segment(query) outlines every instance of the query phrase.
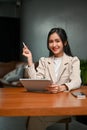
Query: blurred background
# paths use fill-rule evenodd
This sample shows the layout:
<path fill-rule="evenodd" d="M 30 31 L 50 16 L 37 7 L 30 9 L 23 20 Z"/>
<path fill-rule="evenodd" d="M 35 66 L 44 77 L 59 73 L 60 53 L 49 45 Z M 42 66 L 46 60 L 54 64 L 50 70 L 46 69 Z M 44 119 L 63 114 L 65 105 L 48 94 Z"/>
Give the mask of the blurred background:
<path fill-rule="evenodd" d="M 70 44 L 73 55 L 77 55 L 80 59 L 86 59 L 87 57 L 87 52 L 86 54 L 87 46 L 87 42 L 86 44 L 87 38 L 87 12 L 86 14 L 87 6 L 87 1 L 85 0 L 58 0 L 52 0 L 54 1 L 46 0 L 0 0 L 0 61 L 21 60 L 25 60 L 25 58 L 21 55 L 22 47 L 22 42 L 25 42 L 31 50 L 33 54 L 34 61 L 38 61 L 39 58 L 43 56 L 48 56 L 48 52 L 46 43 L 47 41 L 47 35 L 51 28 L 56 27 L 60 27 L 64 28 L 67 33 L 69 42 Z"/>
<path fill-rule="evenodd" d="M 68 36 L 68 38 L 73 55 L 77 55 L 81 60 L 86 60 L 87 60 L 87 0 L 35 0 L 0 0 L 0 62 L 19 61 L 27 61 L 25 60 L 27 59 L 22 56 L 22 49 L 23 47 L 22 42 L 26 42 L 24 43 L 29 47 L 32 52 L 34 61 L 38 61 L 40 57 L 45 56 L 47 57 L 49 53 L 47 49 L 47 35 L 51 28 L 56 27 L 60 27 L 64 28 Z M 1 117 L 0 120 L 0 130 L 21 130 L 25 130 L 26 117 Z M 70 128 L 73 129 L 86 130 L 87 126 L 84 125 L 79 123 L 74 120 L 71 124 Z M 87 69 L 87 62 L 86 64 L 86 71 Z M 62 127 L 58 129 L 62 130 Z M 82 120 L 84 119 L 81 116 Z M 82 61 L 82 65 L 83 65 L 83 61 Z M 55 129 L 57 128 L 52 128 Z"/>

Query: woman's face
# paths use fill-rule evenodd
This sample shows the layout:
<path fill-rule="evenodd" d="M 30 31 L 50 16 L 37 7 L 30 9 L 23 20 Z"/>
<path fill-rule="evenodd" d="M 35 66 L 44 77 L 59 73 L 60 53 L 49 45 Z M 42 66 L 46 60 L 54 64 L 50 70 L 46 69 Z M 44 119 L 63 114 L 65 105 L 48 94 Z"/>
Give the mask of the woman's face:
<path fill-rule="evenodd" d="M 49 41 L 48 45 L 49 43 L 49 48 L 52 52 L 54 55 L 54 56 L 59 57 L 61 57 L 62 56 L 64 51 L 63 50 L 63 43 L 58 34 L 56 32 L 52 34 L 51 34 L 49 38 L 49 39 L 48 43 Z"/>

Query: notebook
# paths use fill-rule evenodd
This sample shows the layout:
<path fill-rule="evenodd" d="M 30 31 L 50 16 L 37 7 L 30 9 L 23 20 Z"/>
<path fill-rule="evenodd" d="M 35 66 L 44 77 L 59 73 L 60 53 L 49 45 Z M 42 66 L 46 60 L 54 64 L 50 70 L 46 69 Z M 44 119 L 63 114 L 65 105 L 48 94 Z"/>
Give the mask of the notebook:
<path fill-rule="evenodd" d="M 26 78 L 28 79 L 22 78 L 21 77 L 20 81 L 25 88 L 29 91 L 46 91 L 46 88 L 52 84 L 52 81 L 51 80 L 43 79 L 30 79 Z"/>

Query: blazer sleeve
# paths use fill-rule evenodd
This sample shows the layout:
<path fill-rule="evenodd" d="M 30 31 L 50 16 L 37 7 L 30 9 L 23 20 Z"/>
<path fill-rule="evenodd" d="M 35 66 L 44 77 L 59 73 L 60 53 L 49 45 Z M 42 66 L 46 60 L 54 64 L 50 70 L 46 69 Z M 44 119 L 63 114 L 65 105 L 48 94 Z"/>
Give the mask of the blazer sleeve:
<path fill-rule="evenodd" d="M 45 65 L 46 67 L 45 62 L 45 58 L 44 57 L 40 58 L 38 67 L 35 69 L 34 63 L 31 67 L 27 67 L 27 70 L 29 78 L 34 79 L 43 79 L 45 74 Z"/>
<path fill-rule="evenodd" d="M 79 61 L 78 57 L 73 57 L 71 64 L 71 68 L 70 77 L 70 82 L 64 84 L 68 87 L 69 90 L 75 89 L 80 87 L 81 83 L 81 79 L 80 72 L 81 74 L 80 67 L 80 59 Z"/>

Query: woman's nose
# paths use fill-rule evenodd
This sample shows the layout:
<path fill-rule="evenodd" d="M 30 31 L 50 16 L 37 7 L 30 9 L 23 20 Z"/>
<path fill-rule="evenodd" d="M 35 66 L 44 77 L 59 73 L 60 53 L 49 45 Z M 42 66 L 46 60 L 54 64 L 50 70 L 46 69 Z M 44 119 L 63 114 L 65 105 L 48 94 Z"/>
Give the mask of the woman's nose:
<path fill-rule="evenodd" d="M 56 42 L 54 40 L 53 44 L 54 48 L 56 46 Z"/>

